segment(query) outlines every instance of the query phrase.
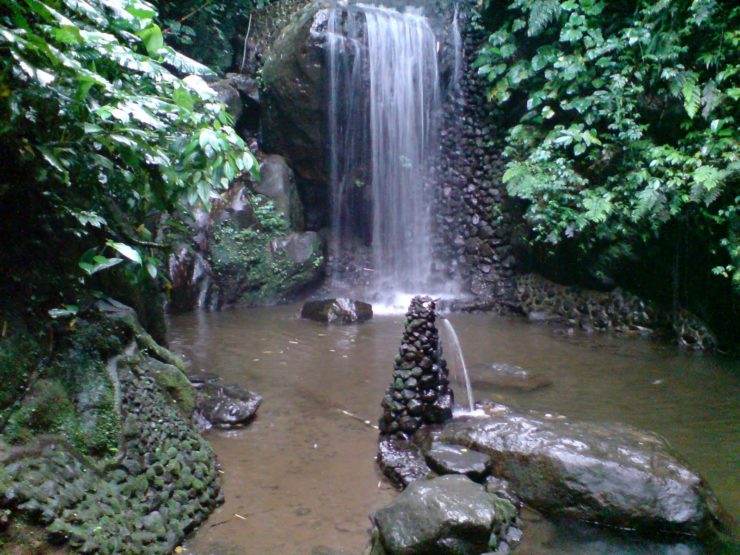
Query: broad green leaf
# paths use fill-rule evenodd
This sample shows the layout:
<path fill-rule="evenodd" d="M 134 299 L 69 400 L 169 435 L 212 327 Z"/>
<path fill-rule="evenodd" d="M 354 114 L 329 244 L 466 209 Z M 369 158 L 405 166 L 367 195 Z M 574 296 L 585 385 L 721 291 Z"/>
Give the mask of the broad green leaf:
<path fill-rule="evenodd" d="M 140 253 L 134 248 L 126 244 L 112 241 L 113 240 L 108 240 L 106 244 L 118 252 L 126 258 L 133 262 L 137 264 L 142 264 L 142 259 Z"/>
<path fill-rule="evenodd" d="M 149 55 L 155 56 L 164 45 L 164 41 L 161 29 L 158 25 L 152 23 L 151 25 L 138 33 L 139 36 L 143 41 Z"/>

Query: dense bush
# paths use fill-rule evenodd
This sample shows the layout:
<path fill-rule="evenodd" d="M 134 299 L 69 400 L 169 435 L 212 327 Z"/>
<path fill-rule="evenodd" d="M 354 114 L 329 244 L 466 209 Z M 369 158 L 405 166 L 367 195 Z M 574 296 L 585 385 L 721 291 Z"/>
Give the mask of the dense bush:
<path fill-rule="evenodd" d="M 712 0 L 674 0 L 614 2 L 595 0 L 512 0 L 489 5 L 487 25 L 493 30 L 476 63 L 479 74 L 489 81 L 489 97 L 506 122 L 508 164 L 504 179 L 511 195 L 525 201 L 525 220 L 533 243 L 574 247 L 601 278 L 642 247 L 682 228 L 710 251 L 705 271 L 732 279 L 736 291 L 740 291 L 740 203 L 737 113 L 740 94 L 738 57 L 740 10 L 735 3 Z"/>
<path fill-rule="evenodd" d="M 70 283 L 118 264 L 128 263 L 137 279 L 155 278 L 161 261 L 153 239 L 159 214 L 174 210 L 178 205 L 206 204 L 240 172 L 257 170 L 254 158 L 232 127 L 232 120 L 202 77 L 212 71 L 164 44 L 162 31 L 155 21 L 158 12 L 149 4 L 135 0 L 51 0 L 47 3 L 6 0 L 0 8 L 0 108 L 3 167 L 0 171 L 0 204 L 17 204 L 15 212 L 29 211 L 28 204 L 38 205 L 36 212 L 28 215 L 29 234 L 43 235 L 45 226 L 55 228 L 46 235 L 65 234 L 65 252 L 75 252 L 75 242 L 88 248 L 79 264 L 79 275 L 63 276 Z M 0 259 L 0 268 L 8 275 L 22 270 L 11 265 L 13 258 L 6 252 Z"/>

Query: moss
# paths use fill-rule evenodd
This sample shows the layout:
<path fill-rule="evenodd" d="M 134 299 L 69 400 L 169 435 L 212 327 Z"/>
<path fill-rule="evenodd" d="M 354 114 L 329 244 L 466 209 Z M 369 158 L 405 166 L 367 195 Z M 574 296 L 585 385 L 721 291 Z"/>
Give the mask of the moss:
<path fill-rule="evenodd" d="M 175 366 L 154 360 L 149 360 L 145 366 L 146 371 L 153 377 L 159 386 L 167 395 L 182 414 L 187 418 L 191 417 L 195 409 L 195 392 L 193 386 L 185 374 Z"/>
<path fill-rule="evenodd" d="M 225 221 L 214 228 L 210 247 L 211 251 L 210 255 L 212 266 L 221 283 L 233 285 L 241 297 L 232 301 L 240 300 L 248 304 L 262 304 L 278 299 L 297 286 L 305 283 L 307 274 L 311 273 L 323 263 L 323 256 L 318 248 L 309 264 L 298 265 L 282 252 L 273 253 L 270 246 L 272 240 L 290 232 L 289 225 L 283 214 L 275 208 L 272 202 L 261 195 L 255 195 L 249 199 L 259 224 L 242 230 L 230 221 Z"/>
<path fill-rule="evenodd" d="M 35 338 L 25 333 L 19 333 L 6 338 L 0 339 L 0 422 L 4 421 L 5 414 L 19 398 L 28 385 L 30 377 L 40 361 L 42 349 Z"/>
<path fill-rule="evenodd" d="M 29 440 L 35 435 L 60 431 L 68 420 L 74 418 L 74 406 L 70 400 L 63 385 L 57 380 L 42 379 L 36 382 L 29 393 L 25 397 L 20 407 L 12 413 L 4 430 L 5 438 L 12 443 L 21 443 Z"/>

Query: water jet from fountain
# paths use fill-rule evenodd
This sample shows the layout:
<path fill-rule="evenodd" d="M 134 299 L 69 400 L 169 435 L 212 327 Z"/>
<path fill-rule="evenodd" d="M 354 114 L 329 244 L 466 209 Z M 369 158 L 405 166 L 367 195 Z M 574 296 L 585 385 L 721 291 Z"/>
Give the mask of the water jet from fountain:
<path fill-rule="evenodd" d="M 463 377 L 468 403 L 468 409 L 470 413 L 474 413 L 474 398 L 472 388 L 462 350 L 460 342 L 453 325 L 447 318 L 441 318 L 447 331 L 452 345 L 454 349 L 458 363 L 459 369 L 458 376 L 461 372 Z"/>

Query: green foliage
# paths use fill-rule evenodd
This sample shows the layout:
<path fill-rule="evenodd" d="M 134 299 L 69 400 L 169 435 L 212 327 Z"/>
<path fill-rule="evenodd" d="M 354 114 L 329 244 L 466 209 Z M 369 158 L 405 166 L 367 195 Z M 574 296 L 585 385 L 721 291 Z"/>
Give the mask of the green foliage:
<path fill-rule="evenodd" d="M 42 357 L 40 345 L 29 335 L 25 333 L 16 333 L 0 340 L 0 423 L 4 420 L 7 412 L 28 386 L 29 380 Z"/>
<path fill-rule="evenodd" d="M 171 211 L 182 203 L 190 206 L 208 204 L 217 191 L 225 189 L 238 173 L 256 170 L 255 159 L 232 127 L 232 120 L 202 77 L 213 72 L 165 45 L 160 27 L 154 22 L 158 12 L 148 3 L 137 0 L 51 0 L 47 2 L 6 0 L 0 9 L 0 117 L 0 141 L 11 158 L 3 160 L 5 177 L 15 187 L 32 187 L 50 204 L 56 217 L 82 242 L 98 244 L 81 259 L 82 278 L 124 262 L 136 270 L 141 279 L 156 277 L 159 260 L 151 251 L 152 225 L 159 213 Z"/>
<path fill-rule="evenodd" d="M 230 40 L 240 33 L 244 33 L 249 25 L 249 16 L 253 11 L 262 9 L 268 4 L 268 0 L 186 0 L 173 2 L 162 1 L 158 2 L 166 40 L 178 50 L 207 65 L 222 70 L 229 69 L 234 61 L 234 48 Z M 240 62 L 241 51 L 237 55 Z"/>
<path fill-rule="evenodd" d="M 525 217 L 535 241 L 553 245 L 567 240 L 576 242 L 584 253 L 603 247 L 607 257 L 658 236 L 669 222 L 680 220 L 705 235 L 720 265 L 714 273 L 731 277 L 740 290 L 740 260 L 738 210 L 740 205 L 737 112 L 740 93 L 737 51 L 740 44 L 740 8 L 713 0 L 670 0 L 612 3 L 599 0 L 511 0 L 499 19 L 476 63 L 479 73 L 488 83 L 488 96 L 509 120 L 506 154 L 509 160 L 504 178 L 510 194 L 527 202 Z"/>
<path fill-rule="evenodd" d="M 272 252 L 271 241 L 290 232 L 290 225 L 284 215 L 274 207 L 273 202 L 260 195 L 252 195 L 247 198 L 256 218 L 255 224 L 245 229 L 237 228 L 229 220 L 221 224 L 214 230 L 211 246 L 211 261 L 215 272 L 220 276 L 222 281 L 240 282 L 246 285 L 246 289 L 241 300 L 249 304 L 258 304 L 278 298 L 301 281 L 301 273 L 319 267 L 323 259 L 320 252 L 316 252 L 310 264 L 311 268 L 300 267 L 281 251 Z"/>

